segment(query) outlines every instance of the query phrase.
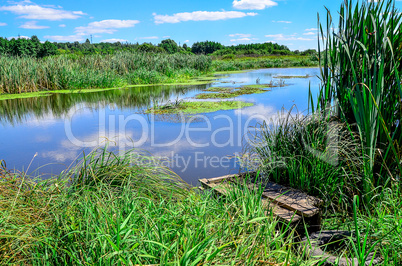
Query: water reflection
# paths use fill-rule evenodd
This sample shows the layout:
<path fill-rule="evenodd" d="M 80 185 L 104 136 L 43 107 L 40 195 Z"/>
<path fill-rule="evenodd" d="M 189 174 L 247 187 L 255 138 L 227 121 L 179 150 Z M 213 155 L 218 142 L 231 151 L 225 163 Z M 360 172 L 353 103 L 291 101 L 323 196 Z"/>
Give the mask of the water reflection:
<path fill-rule="evenodd" d="M 73 108 L 80 108 L 82 104 L 88 109 L 94 109 L 108 105 L 109 109 L 117 108 L 121 109 L 126 108 L 143 108 L 151 105 L 153 101 L 163 102 L 169 100 L 173 95 L 179 97 L 184 95 L 192 91 L 198 91 L 206 88 L 206 85 L 198 86 L 152 86 L 128 88 L 117 90 L 108 90 L 96 92 L 76 93 L 58 93 L 36 98 L 28 98 L 5 100 L 0 100 L 0 121 L 4 124 L 8 123 L 13 124 L 25 123 L 33 117 L 40 120 L 46 119 L 46 117 L 59 118 L 63 118 L 69 113 L 74 112 Z"/>
<path fill-rule="evenodd" d="M 277 75 L 312 76 L 307 78 L 285 80 L 290 86 L 275 88 L 266 93 L 241 96 L 235 99 L 254 103 L 254 106 L 238 110 L 221 111 L 195 116 L 170 115 L 158 116 L 142 113 L 141 109 L 148 107 L 155 101 L 166 101 L 178 98 L 192 101 L 195 95 L 202 92 L 207 86 L 176 87 L 172 86 L 161 86 L 145 87 L 78 94 L 58 94 L 37 98 L 0 101 L 0 159 L 5 159 L 9 167 L 24 170 L 31 164 L 30 171 L 46 164 L 37 172 L 49 174 L 59 173 L 79 158 L 83 151 L 88 151 L 109 141 L 114 149 L 123 151 L 132 148 L 147 150 L 153 155 L 161 158 L 186 181 L 195 185 L 198 178 L 218 176 L 236 172 L 239 167 L 236 157 L 240 157 L 250 129 L 263 120 L 268 120 L 275 116 L 282 107 L 289 109 L 296 103 L 300 111 L 307 109 L 308 89 L 317 90 L 319 81 L 317 77 L 318 69 L 303 69 L 269 69 L 233 74 L 222 77 L 211 86 L 238 86 L 252 84 L 259 78 L 261 84 L 268 83 Z"/>

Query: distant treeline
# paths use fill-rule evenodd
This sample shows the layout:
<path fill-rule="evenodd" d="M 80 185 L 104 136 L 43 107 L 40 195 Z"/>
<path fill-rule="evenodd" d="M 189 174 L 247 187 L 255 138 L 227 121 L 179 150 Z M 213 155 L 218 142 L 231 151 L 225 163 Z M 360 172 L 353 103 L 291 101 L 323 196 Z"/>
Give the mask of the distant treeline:
<path fill-rule="evenodd" d="M 65 54 L 90 55 L 97 54 L 113 54 L 116 52 L 125 51 L 138 52 L 161 53 L 176 54 L 174 53 L 212 55 L 217 57 L 230 58 L 237 55 L 312 55 L 316 54 L 316 50 L 307 50 L 302 52 L 298 51 L 292 51 L 286 46 L 275 43 L 249 44 L 243 44 L 232 46 L 224 46 L 218 42 L 208 41 L 194 43 L 191 48 L 184 43 L 182 46 L 177 44 L 174 40 L 170 39 L 162 40 L 160 44 L 155 45 L 151 43 L 123 43 L 119 42 L 111 43 L 92 43 L 87 39 L 84 43 L 74 42 L 68 42 L 62 43 L 46 41 L 42 43 L 36 35 L 28 39 L 22 38 L 8 40 L 8 39 L 0 37 L 0 55 L 25 56 L 40 58 L 52 55 Z"/>

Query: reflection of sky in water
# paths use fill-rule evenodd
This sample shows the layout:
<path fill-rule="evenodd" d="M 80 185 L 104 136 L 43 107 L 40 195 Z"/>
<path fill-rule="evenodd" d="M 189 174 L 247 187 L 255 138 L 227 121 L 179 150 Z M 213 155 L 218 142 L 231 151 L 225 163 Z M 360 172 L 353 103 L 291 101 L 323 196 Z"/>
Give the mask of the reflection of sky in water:
<path fill-rule="evenodd" d="M 12 124 L 3 121 L 0 125 L 0 159 L 5 159 L 9 168 L 26 169 L 31 163 L 30 172 L 42 166 L 37 172 L 57 174 L 80 157 L 85 146 L 87 152 L 97 146 L 104 146 L 106 140 L 111 141 L 111 146 L 118 145 L 117 149 L 128 149 L 133 147 L 149 151 L 152 155 L 165 157 L 174 163 L 173 169 L 187 182 L 197 184 L 198 178 L 218 176 L 236 172 L 238 167 L 233 156 L 241 151 L 248 131 L 263 119 L 269 120 L 283 108 L 289 109 L 296 103 L 299 111 L 305 111 L 308 106 L 308 97 L 309 83 L 314 94 L 319 86 L 318 69 L 306 68 L 297 68 L 293 69 L 268 69 L 228 75 L 208 86 L 220 87 L 237 86 L 256 83 L 256 79 L 260 78 L 260 84 L 270 83 L 276 75 L 301 76 L 308 74 L 313 77 L 306 78 L 288 79 L 284 82 L 290 86 L 275 88 L 266 93 L 241 96 L 235 99 L 255 103 L 254 106 L 238 110 L 220 111 L 199 116 L 187 117 L 180 123 L 180 116 L 173 117 L 169 120 L 138 113 L 138 105 L 131 107 L 128 102 L 123 108 L 116 99 L 111 100 L 105 99 L 99 104 L 81 102 L 57 117 L 50 112 L 40 115 L 28 114 L 22 122 Z M 202 91 L 205 86 L 189 90 L 185 93 L 179 92 L 172 93 L 161 101 L 181 99 L 193 100 L 194 96 Z M 223 168 L 218 160 L 222 160 Z"/>

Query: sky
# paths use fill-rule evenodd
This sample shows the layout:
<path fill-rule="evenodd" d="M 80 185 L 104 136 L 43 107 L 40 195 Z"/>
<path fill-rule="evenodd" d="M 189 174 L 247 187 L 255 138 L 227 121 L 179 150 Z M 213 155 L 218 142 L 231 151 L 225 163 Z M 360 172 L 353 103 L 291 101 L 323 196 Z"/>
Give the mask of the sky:
<path fill-rule="evenodd" d="M 122 42 L 137 43 L 150 42 L 155 44 L 159 43 L 164 39 L 171 38 L 181 45 L 185 43 L 190 46 L 195 42 L 208 40 L 220 42 L 225 45 L 272 42 L 287 46 L 292 50 L 302 50 L 317 48 L 317 13 L 325 20 L 325 6 L 329 9 L 335 17 L 343 0 L 197 0 L 176 0 L 172 1 L 160 0 L 60 0 L 56 1 L 40 0 L 34 0 L 10 1 L 0 0 L 0 37 L 10 38 L 38 36 L 41 41 L 72 42 L 76 41 L 83 42 L 87 39 L 92 39 L 93 43 L 104 42 Z M 402 0 L 396 2 L 397 8 L 402 9 Z"/>

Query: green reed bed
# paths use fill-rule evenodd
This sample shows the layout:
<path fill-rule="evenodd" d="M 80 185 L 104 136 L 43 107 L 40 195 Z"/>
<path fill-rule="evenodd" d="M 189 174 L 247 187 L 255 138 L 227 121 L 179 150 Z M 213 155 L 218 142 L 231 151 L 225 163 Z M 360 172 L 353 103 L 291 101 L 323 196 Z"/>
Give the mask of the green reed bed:
<path fill-rule="evenodd" d="M 401 119 L 402 98 L 401 81 L 399 75 L 401 68 L 401 13 L 393 8 L 393 1 L 355 3 L 347 0 L 341 7 L 338 27 L 333 26 L 331 14 L 327 13 L 327 27 L 320 26 L 320 44 L 324 51 L 320 51 L 320 66 L 322 83 L 316 102 L 310 92 L 309 114 L 301 114 L 294 110 L 280 112 L 277 117 L 257 127 L 259 131 L 255 136 L 255 145 L 251 148 L 257 155 L 265 178 L 300 189 L 325 200 L 325 228 L 335 229 L 360 230 L 356 234 L 363 242 L 356 246 L 354 252 L 362 261 L 372 245 L 376 247 L 384 260 L 383 265 L 401 265 L 402 259 L 400 255 L 402 226 L 401 219 L 401 180 L 402 154 L 400 146 L 402 142 Z M 361 204 L 355 204 L 360 198 Z"/>
<path fill-rule="evenodd" d="M 394 8 L 393 1 L 386 1 L 354 4 L 350 0 L 341 6 L 339 20 L 339 31 L 331 32 L 332 22 L 331 13 L 327 14 L 327 26 L 320 26 L 321 48 L 327 52 L 320 51 L 320 61 L 322 85 L 316 105 L 311 103 L 312 110 L 325 111 L 330 104 L 336 108 L 336 115 L 347 124 L 350 132 L 358 134 L 361 145 L 361 153 L 364 159 L 364 176 L 362 190 L 367 205 L 374 195 L 373 189 L 378 186 L 385 186 L 389 179 L 395 179 L 402 174 L 402 151 L 400 147 L 402 140 L 402 129 L 400 121 L 402 114 L 402 92 L 400 74 L 402 67 L 400 63 L 402 56 L 402 48 L 400 44 L 402 40 L 401 26 L 402 14 Z"/>
<path fill-rule="evenodd" d="M 179 54 L 172 55 L 162 54 L 121 52 L 111 55 L 91 55 L 83 56 L 69 55 L 48 57 L 40 59 L 25 57 L 10 57 L 4 56 L 0 57 L 0 94 L 32 92 L 51 90 L 69 90 L 95 88 L 101 88 L 122 87 L 126 85 L 141 84 L 174 83 L 188 80 L 193 77 L 198 76 L 209 71 L 211 64 L 211 59 L 206 56 L 185 55 Z"/>
<path fill-rule="evenodd" d="M 227 60 L 214 60 L 212 63 L 212 68 L 216 71 L 234 71 L 250 69 L 271 68 L 279 68 L 302 67 L 314 67 L 318 66 L 318 58 L 308 57 L 283 57 L 280 56 L 276 57 L 250 58 L 241 59 Z"/>
<path fill-rule="evenodd" d="M 313 260 L 304 260 L 301 253 L 294 253 L 293 232 L 286 224 L 279 226 L 278 222 L 261 207 L 261 190 L 252 192 L 241 186 L 234 186 L 226 198 L 217 199 L 209 193 L 200 193 L 188 186 L 167 169 L 150 162 L 146 165 L 137 163 L 153 161 L 141 156 L 134 156 L 132 152 L 119 156 L 104 150 L 87 155 L 78 166 L 61 174 L 57 179 L 35 182 L 23 173 L 11 173 L 2 166 L 0 174 L 0 264 L 43 265 L 148 265 L 152 264 L 171 265 L 227 264 L 240 265 L 275 265 L 283 263 L 302 263 L 312 265 Z"/>

